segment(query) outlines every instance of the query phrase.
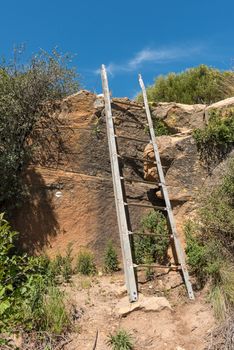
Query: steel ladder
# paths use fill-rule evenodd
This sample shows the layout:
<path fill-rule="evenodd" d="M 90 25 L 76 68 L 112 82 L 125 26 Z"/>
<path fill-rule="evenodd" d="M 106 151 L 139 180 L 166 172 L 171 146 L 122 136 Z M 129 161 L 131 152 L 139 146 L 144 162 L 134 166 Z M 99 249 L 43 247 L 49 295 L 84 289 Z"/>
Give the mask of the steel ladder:
<path fill-rule="evenodd" d="M 145 87 L 141 74 L 139 77 L 139 81 L 142 91 L 144 103 L 144 107 L 146 114 L 146 125 L 149 131 L 150 140 L 148 141 L 152 144 L 155 158 L 155 164 L 157 169 L 159 180 L 158 185 L 160 189 L 162 197 L 166 206 L 157 206 L 135 203 L 128 203 L 127 201 L 124 181 L 127 179 L 123 176 L 122 168 L 120 165 L 121 155 L 118 151 L 118 137 L 138 142 L 146 142 L 139 139 L 133 138 L 129 136 L 116 136 L 114 121 L 112 115 L 111 102 L 106 69 L 102 64 L 101 71 L 102 84 L 105 104 L 105 112 L 108 142 L 111 166 L 114 192 L 118 224 L 122 254 L 126 287 L 128 292 L 130 302 L 137 301 L 138 297 L 137 279 L 137 275 L 136 271 L 138 267 L 143 265 L 136 265 L 133 261 L 133 235 L 136 233 L 132 233 L 129 209 L 129 205 L 147 207 L 162 211 L 166 214 L 169 232 L 172 243 L 173 253 L 176 264 L 176 268 L 181 271 L 184 282 L 186 286 L 189 298 L 194 300 L 194 295 L 188 271 L 186 265 L 184 252 L 177 233 L 175 222 L 169 197 L 158 148 L 156 141 L 154 128 L 152 120 Z M 151 264 L 152 267 L 166 267 L 168 266 L 154 265 Z"/>

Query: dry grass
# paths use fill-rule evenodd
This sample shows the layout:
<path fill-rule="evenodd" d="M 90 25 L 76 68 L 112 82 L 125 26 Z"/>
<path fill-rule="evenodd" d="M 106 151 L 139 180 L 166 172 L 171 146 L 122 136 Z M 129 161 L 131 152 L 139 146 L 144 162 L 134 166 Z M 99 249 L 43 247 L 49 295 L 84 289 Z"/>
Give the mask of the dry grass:
<path fill-rule="evenodd" d="M 209 344 L 206 350 L 233 350 L 234 348 L 234 314 L 230 314 L 226 319 L 226 320 L 211 333 L 210 336 Z"/>

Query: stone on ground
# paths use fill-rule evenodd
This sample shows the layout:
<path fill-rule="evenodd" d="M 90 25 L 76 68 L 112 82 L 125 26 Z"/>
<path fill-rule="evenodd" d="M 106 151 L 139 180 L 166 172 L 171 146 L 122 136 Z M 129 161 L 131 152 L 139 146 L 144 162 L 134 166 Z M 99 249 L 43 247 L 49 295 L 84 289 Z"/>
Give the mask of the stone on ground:
<path fill-rule="evenodd" d="M 158 312 L 164 309 L 172 309 L 168 300 L 164 297 L 155 297 L 157 296 L 150 297 L 144 296 L 140 293 L 138 301 L 131 303 L 130 304 L 128 296 L 125 297 L 120 300 L 117 304 L 115 308 L 116 313 L 121 316 L 125 316 L 134 311 L 138 310 L 142 310 L 150 312 L 151 311 Z"/>

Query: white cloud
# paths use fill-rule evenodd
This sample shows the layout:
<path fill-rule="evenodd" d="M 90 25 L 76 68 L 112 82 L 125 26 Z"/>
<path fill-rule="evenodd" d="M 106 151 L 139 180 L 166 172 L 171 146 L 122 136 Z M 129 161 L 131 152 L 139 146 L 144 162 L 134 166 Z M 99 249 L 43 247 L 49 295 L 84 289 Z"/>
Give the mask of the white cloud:
<path fill-rule="evenodd" d="M 119 64 L 113 63 L 109 63 L 106 67 L 109 74 L 113 75 L 120 72 L 130 72 L 135 71 L 142 67 L 146 63 L 152 63 L 150 64 L 159 63 L 163 63 L 174 60 L 178 60 L 201 52 L 201 47 L 197 47 L 185 48 L 178 48 L 180 47 L 175 48 L 157 49 L 146 48 L 136 53 L 134 57 L 123 63 Z M 99 69 L 94 72 L 100 74 Z"/>

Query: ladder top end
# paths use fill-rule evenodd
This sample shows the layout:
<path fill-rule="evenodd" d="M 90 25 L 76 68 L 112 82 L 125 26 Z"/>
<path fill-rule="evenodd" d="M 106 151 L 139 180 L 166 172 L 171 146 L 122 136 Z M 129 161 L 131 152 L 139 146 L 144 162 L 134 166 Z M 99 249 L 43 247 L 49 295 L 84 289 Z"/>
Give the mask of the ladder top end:
<path fill-rule="evenodd" d="M 141 74 L 139 74 L 139 83 L 142 89 L 143 91 L 145 87 L 144 88 L 144 84 Z"/>

